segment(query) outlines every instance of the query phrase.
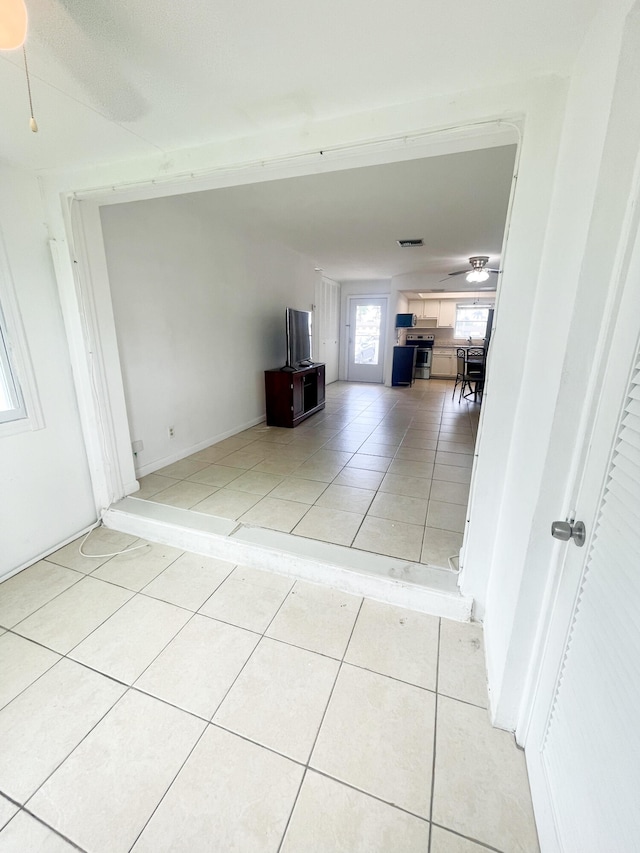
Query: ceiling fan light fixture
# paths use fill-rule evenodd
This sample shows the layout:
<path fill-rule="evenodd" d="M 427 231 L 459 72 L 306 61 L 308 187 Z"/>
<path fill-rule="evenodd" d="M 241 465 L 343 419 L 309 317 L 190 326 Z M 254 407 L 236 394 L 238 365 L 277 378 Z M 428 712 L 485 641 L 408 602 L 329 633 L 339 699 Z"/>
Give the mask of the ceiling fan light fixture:
<path fill-rule="evenodd" d="M 482 269 L 475 269 L 467 274 L 466 278 L 467 282 L 474 283 L 480 283 L 486 281 L 489 277 L 489 273 Z"/>
<path fill-rule="evenodd" d="M 19 48 L 23 45 L 26 37 L 27 29 L 27 11 L 24 0 L 2 0 L 0 7 L 0 50 L 11 50 Z"/>

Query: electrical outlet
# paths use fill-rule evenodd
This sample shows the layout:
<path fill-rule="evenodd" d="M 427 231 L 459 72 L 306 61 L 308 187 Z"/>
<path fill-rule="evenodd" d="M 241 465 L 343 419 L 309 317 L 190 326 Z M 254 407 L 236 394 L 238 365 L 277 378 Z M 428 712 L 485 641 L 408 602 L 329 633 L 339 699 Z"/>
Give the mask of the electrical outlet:
<path fill-rule="evenodd" d="M 175 434 L 174 428 L 175 427 L 171 426 L 168 428 L 168 432 L 169 438 L 174 438 Z"/>
<path fill-rule="evenodd" d="M 144 445 L 142 440 L 137 440 L 132 442 L 132 448 L 133 452 L 137 454 L 139 452 L 140 452 L 144 449 Z"/>

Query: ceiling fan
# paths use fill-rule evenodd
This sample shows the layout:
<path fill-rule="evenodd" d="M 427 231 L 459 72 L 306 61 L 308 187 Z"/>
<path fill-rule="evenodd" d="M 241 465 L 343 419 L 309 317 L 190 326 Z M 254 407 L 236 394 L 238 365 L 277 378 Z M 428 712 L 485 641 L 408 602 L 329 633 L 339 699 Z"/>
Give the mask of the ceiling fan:
<path fill-rule="evenodd" d="M 489 273 L 499 273 L 501 270 L 486 267 L 489 261 L 489 256 L 473 256 L 469 258 L 472 270 L 462 270 L 449 273 L 448 277 L 466 274 L 466 281 L 473 283 L 478 283 L 486 281 L 489 277 Z"/>

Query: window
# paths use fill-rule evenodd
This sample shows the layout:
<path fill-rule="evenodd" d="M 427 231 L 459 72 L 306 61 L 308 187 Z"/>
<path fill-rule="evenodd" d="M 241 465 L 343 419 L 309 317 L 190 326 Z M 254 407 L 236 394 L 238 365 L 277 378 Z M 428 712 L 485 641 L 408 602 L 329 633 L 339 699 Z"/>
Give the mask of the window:
<path fill-rule="evenodd" d="M 38 394 L 28 346 L 16 297 L 3 239 L 0 232 L 0 437 L 19 433 L 28 430 L 42 429 L 45 425 Z"/>
<path fill-rule="evenodd" d="M 354 364 L 379 365 L 379 346 L 381 330 L 382 305 L 357 305 L 356 309 L 355 328 L 355 349 Z"/>
<path fill-rule="evenodd" d="M 8 340 L 5 321 L 0 310 L 0 423 L 22 419 L 27 417 L 22 393 L 11 357 L 11 352 Z"/>
<path fill-rule="evenodd" d="M 454 337 L 463 339 L 474 338 L 484 338 L 486 334 L 486 329 L 489 313 L 491 306 L 485 305 L 468 305 L 460 304 L 456 306 L 456 317 L 455 322 Z"/>

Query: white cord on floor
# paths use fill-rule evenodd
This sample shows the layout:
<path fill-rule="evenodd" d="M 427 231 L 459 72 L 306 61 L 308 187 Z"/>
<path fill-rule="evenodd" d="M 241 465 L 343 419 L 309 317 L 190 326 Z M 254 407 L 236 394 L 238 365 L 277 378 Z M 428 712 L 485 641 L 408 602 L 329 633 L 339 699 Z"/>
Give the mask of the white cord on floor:
<path fill-rule="evenodd" d="M 87 532 L 79 546 L 79 552 L 83 557 L 96 558 L 104 558 L 116 556 L 146 547 L 150 547 L 149 543 L 129 547 L 119 551 L 107 554 L 87 554 L 82 550 L 86 541 L 92 532 L 100 526 L 103 522 L 102 513 L 97 521 Z"/>
<path fill-rule="evenodd" d="M 455 554 L 450 556 L 449 555 L 448 560 L 449 568 L 454 571 L 459 571 L 459 554 Z M 454 565 L 453 561 L 458 560 L 458 565 Z"/>

